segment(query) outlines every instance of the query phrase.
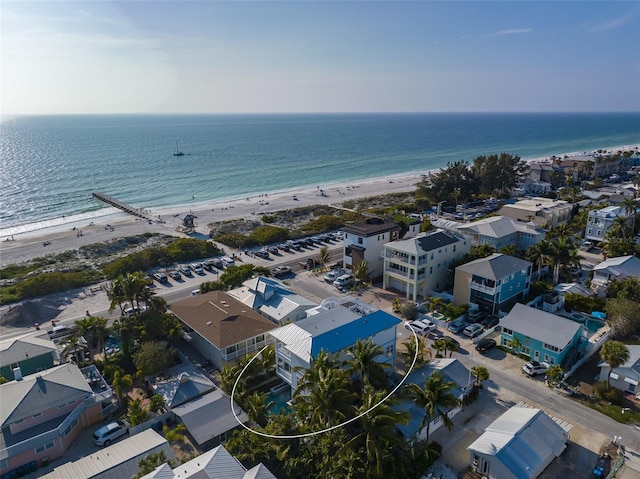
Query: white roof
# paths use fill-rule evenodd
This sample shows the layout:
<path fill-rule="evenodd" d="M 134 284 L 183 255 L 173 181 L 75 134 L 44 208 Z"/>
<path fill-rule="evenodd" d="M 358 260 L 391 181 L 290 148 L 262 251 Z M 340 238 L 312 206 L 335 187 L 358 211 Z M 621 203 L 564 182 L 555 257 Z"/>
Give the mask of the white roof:
<path fill-rule="evenodd" d="M 140 458 L 161 449 L 165 452 L 167 459 L 175 459 L 174 454 L 166 440 L 151 428 L 139 433 L 73 462 L 69 462 L 55 468 L 53 472 L 44 475 L 42 479 L 89 479 L 99 475 L 101 479 L 121 479 L 125 477 L 130 477 L 139 471 L 138 462 Z"/>
<path fill-rule="evenodd" d="M 640 278 L 640 259 L 634 256 L 624 256 L 622 257 L 615 257 L 606 260 L 593 267 L 593 271 L 607 270 L 617 278 L 632 277 Z"/>
<path fill-rule="evenodd" d="M 312 334 L 298 326 L 298 323 L 292 323 L 271 331 L 271 335 L 279 341 L 283 342 L 289 351 L 309 364 L 311 361 L 311 356 Z"/>
<path fill-rule="evenodd" d="M 508 410 L 491 424 L 486 429 L 482 435 L 467 448 L 470 450 L 482 454 L 496 457 L 506 468 L 512 472 L 514 477 L 533 478 L 537 477 L 552 460 L 560 455 L 566 446 L 568 434 L 564 429 L 540 409 L 514 406 Z"/>
<path fill-rule="evenodd" d="M 503 216 L 496 216 L 483 219 L 466 224 L 458 225 L 458 229 L 462 234 L 466 233 L 473 232 L 483 236 L 495 238 L 501 238 L 519 232 L 525 232 L 534 236 L 539 236 L 545 233 L 533 222 L 528 223 L 518 222 Z"/>

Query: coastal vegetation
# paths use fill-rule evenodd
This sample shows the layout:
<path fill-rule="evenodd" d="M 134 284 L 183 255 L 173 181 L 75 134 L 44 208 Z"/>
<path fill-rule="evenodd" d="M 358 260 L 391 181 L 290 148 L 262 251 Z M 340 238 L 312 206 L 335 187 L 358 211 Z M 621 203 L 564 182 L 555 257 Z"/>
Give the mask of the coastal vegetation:
<path fill-rule="evenodd" d="M 380 347 L 368 341 L 358 341 L 344 362 L 322 351 L 302 375 L 288 411 L 275 413 L 269 409 L 273 404 L 257 385 L 265 383 L 264 357 L 253 362 L 243 377 L 236 395 L 239 405 L 247 412 L 254 423 L 253 428 L 272 435 L 296 435 L 310 433 L 351 421 L 343 426 L 322 434 L 284 440 L 261 437 L 245 430 L 236 431 L 226 445 L 227 449 L 249 468 L 262 462 L 276 475 L 285 479 L 314 477 L 339 478 L 347 477 L 358 478 L 417 477 L 440 456 L 441 447 L 437 444 L 419 440 L 409 444 L 398 432 L 397 425 L 408 423 L 409 416 L 397 407 L 402 397 L 418 397 L 424 407 L 425 424 L 444 410 L 457 402 L 452 393 L 453 385 L 435 372 L 423 387 L 407 388 L 360 418 L 354 419 L 382 400 L 389 392 L 383 365 L 374 359 L 383 352 Z M 237 366 L 221 371 L 221 385 L 228 393 L 240 372 L 250 359 L 246 357 Z M 267 366 L 272 368 L 274 363 L 271 359 Z"/>

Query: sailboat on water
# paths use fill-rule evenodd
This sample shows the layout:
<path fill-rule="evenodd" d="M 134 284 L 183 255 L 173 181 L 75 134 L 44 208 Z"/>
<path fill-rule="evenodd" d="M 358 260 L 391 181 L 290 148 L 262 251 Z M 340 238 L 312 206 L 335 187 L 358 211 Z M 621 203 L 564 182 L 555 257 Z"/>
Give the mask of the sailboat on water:
<path fill-rule="evenodd" d="M 178 147 L 178 143 L 176 140 L 176 150 L 173 156 L 184 156 L 184 152 L 180 151 Z"/>

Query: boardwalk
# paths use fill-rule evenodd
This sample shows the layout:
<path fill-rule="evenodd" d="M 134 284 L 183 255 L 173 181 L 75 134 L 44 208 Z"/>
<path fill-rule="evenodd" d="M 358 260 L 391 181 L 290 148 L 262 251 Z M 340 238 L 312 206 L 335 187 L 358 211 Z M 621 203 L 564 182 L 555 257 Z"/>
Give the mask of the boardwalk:
<path fill-rule="evenodd" d="M 141 209 L 133 207 L 102 193 L 95 192 L 91 194 L 95 198 L 111 206 L 113 206 L 129 214 L 151 221 L 157 221 L 153 217 Z"/>

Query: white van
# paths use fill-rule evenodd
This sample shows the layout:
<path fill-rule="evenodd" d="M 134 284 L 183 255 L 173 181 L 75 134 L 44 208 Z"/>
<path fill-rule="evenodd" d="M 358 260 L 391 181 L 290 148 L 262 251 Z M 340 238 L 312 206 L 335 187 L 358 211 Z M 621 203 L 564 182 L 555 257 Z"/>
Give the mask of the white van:
<path fill-rule="evenodd" d="M 332 284 L 337 278 L 346 274 L 347 274 L 347 270 L 341 268 L 330 271 L 326 274 L 324 278 L 324 281 L 330 284 Z"/>
<path fill-rule="evenodd" d="M 352 275 L 350 274 L 344 274 L 336 279 L 333 283 L 334 286 L 338 288 L 342 288 L 351 285 L 354 279 Z"/>
<path fill-rule="evenodd" d="M 234 266 L 235 262 L 236 261 L 232 258 L 227 256 L 221 258 L 221 261 L 224 267 L 227 267 Z"/>

